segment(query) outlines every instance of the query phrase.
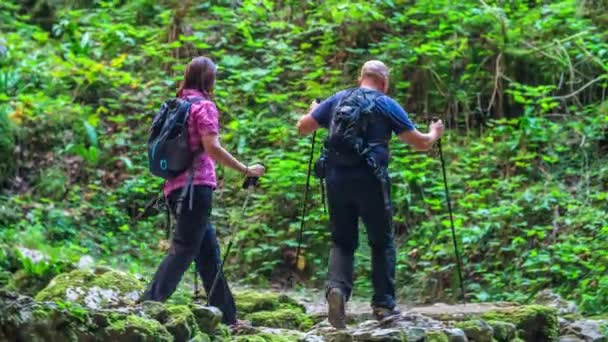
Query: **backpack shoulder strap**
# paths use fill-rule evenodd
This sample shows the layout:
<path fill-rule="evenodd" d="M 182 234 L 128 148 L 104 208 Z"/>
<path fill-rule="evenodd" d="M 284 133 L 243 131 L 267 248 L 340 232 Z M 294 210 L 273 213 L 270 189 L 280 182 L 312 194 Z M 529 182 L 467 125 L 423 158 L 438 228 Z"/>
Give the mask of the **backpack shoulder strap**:
<path fill-rule="evenodd" d="M 205 97 L 201 97 L 197 96 L 198 97 L 186 97 L 186 101 L 192 104 L 200 102 L 207 100 Z"/>

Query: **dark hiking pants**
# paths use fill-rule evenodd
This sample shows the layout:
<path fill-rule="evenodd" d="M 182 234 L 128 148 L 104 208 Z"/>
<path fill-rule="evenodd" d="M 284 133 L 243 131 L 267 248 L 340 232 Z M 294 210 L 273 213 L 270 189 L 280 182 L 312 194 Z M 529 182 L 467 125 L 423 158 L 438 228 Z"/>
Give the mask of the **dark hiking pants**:
<path fill-rule="evenodd" d="M 182 277 L 193 260 L 196 264 L 196 268 L 202 280 L 205 290 L 208 294 L 221 263 L 220 251 L 215 232 L 209 221 L 212 207 L 212 189 L 208 186 L 192 186 L 193 198 L 192 210 L 189 209 L 188 203 L 189 193 L 185 196 L 182 212 L 178 219 L 176 228 L 169 251 L 161 263 L 151 283 L 145 292 L 142 299 L 146 300 L 165 301 L 175 290 Z M 217 307 L 222 311 L 224 324 L 233 324 L 236 319 L 236 308 L 232 294 L 223 275 L 221 275 L 210 299 L 210 305 Z M 171 211 L 175 214 L 177 200 L 181 192 L 181 188 L 173 191 L 169 195 L 168 200 Z"/>
<path fill-rule="evenodd" d="M 368 241 L 372 255 L 372 268 L 371 277 L 374 293 L 371 306 L 393 309 L 395 305 L 395 292 L 394 285 L 396 252 L 393 241 L 392 216 L 385 208 L 381 183 L 376 178 L 370 177 L 363 179 L 342 180 L 337 176 L 327 178 L 327 191 L 330 219 L 330 227 L 333 245 L 330 254 L 329 263 L 328 288 L 340 288 L 348 298 L 351 294 L 353 283 L 354 254 L 358 244 L 358 223 L 360 217 L 367 228 Z"/>

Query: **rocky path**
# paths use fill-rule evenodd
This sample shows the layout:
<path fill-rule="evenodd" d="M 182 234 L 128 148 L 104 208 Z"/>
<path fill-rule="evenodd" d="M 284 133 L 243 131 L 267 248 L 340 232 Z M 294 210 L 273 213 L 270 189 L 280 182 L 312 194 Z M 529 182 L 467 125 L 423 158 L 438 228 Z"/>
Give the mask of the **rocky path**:
<path fill-rule="evenodd" d="M 398 303 L 398 308 L 403 312 L 413 313 L 433 317 L 439 317 L 446 315 L 453 317 L 463 316 L 474 314 L 480 315 L 488 312 L 516 307 L 516 305 L 506 302 L 497 302 L 493 303 L 474 303 L 450 305 L 443 303 L 439 303 L 431 305 L 418 305 L 414 306 L 403 303 Z M 323 291 L 307 291 L 305 292 L 285 291 L 284 294 L 293 298 L 304 305 L 308 314 L 317 317 L 325 317 L 327 309 Z M 347 305 L 347 314 L 353 322 L 358 322 L 373 319 L 369 302 L 360 298 L 355 297 L 350 300 Z"/>
<path fill-rule="evenodd" d="M 576 313 L 576 307 L 549 294 L 537 304 L 522 306 L 506 303 L 453 305 L 442 304 L 414 307 L 400 306 L 404 314 L 379 322 L 371 320 L 369 306 L 366 301 L 355 299 L 348 304 L 349 326 L 347 330 L 336 330 L 329 326 L 324 318 L 326 309 L 322 292 L 266 292 L 256 289 L 236 289 L 235 296 L 240 317 L 251 322 L 253 327 L 232 335 L 220 322 L 221 314 L 217 309 L 207 307 L 187 296 L 175 296 L 170 303 L 164 304 L 153 302 L 135 303 L 144 286 L 138 279 L 128 274 L 107 268 L 99 267 L 90 269 L 79 269 L 57 276 L 33 298 L 0 290 L 0 341 L 171 341 L 312 342 L 389 341 L 440 342 L 537 342 L 550 341 L 573 342 L 607 342 L 608 322 L 600 320 L 585 320 Z"/>

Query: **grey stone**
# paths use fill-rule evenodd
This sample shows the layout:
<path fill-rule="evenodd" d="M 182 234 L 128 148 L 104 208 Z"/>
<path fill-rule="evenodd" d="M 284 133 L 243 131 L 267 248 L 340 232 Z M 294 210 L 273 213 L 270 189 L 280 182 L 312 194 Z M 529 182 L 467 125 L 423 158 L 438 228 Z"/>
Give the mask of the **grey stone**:
<path fill-rule="evenodd" d="M 561 329 L 561 334 L 564 335 L 575 336 L 581 339 L 586 342 L 607 342 L 608 338 L 602 333 L 599 322 L 592 320 L 579 320 L 566 325 L 565 327 Z"/>
<path fill-rule="evenodd" d="M 538 294 L 535 299 L 535 303 L 553 308 L 554 308 L 559 312 L 557 313 L 562 315 L 566 314 L 573 314 L 578 312 L 577 305 L 570 301 L 565 300 L 559 295 L 553 292 L 549 289 L 545 289 Z"/>
<path fill-rule="evenodd" d="M 463 330 L 456 328 L 452 328 L 450 329 L 446 329 L 444 330 L 447 336 L 448 336 L 449 342 L 468 342 L 466 335 Z"/>
<path fill-rule="evenodd" d="M 337 330 L 332 327 L 323 326 L 325 327 L 318 327 L 312 330 L 305 335 L 302 341 L 307 342 L 353 342 L 353 336 L 346 330 Z"/>

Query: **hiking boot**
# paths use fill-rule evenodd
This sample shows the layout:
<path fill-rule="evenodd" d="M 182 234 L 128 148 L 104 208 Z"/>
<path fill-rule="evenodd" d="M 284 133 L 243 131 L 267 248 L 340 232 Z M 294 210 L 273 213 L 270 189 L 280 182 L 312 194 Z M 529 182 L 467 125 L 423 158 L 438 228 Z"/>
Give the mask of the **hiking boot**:
<path fill-rule="evenodd" d="M 345 329 L 346 327 L 345 303 L 346 299 L 345 296 L 341 290 L 337 288 L 330 288 L 327 294 L 328 308 L 328 318 L 329 322 L 334 328 L 339 329 Z"/>
<path fill-rule="evenodd" d="M 376 320 L 381 321 L 390 317 L 396 316 L 401 314 L 401 312 L 396 308 L 391 309 L 380 307 L 374 307 L 373 310 L 373 314 Z"/>

